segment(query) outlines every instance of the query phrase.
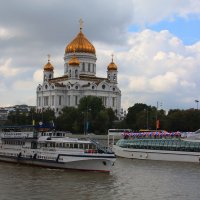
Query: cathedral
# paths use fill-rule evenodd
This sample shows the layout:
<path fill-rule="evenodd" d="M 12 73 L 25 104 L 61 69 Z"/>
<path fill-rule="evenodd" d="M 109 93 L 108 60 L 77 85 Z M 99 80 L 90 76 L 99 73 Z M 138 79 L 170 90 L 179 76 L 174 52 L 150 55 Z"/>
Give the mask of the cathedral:
<path fill-rule="evenodd" d="M 112 108 L 118 118 L 120 118 L 121 114 L 121 92 L 118 86 L 118 70 L 116 65 L 113 60 L 113 55 L 111 61 L 105 69 L 107 69 L 107 77 L 100 77 L 96 76 L 96 59 L 97 61 L 95 48 L 92 44 L 86 37 L 83 32 L 82 27 L 82 22 L 80 19 L 80 31 L 74 39 L 66 46 L 64 56 L 64 72 L 63 76 L 58 77 L 54 77 L 54 67 L 51 63 L 49 55 L 48 58 L 48 62 L 44 65 L 43 70 L 43 83 L 39 84 L 36 91 L 37 95 L 37 111 L 40 112 L 45 109 L 49 108 L 55 111 L 56 116 L 58 116 L 63 107 L 78 107 L 80 99 L 86 96 L 96 96 L 101 98 L 103 105 L 107 108 Z"/>

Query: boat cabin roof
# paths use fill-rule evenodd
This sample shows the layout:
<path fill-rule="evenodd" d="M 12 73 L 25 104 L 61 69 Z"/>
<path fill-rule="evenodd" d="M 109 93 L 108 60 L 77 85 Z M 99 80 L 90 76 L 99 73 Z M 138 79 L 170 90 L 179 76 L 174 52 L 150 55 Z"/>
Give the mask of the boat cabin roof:
<path fill-rule="evenodd" d="M 80 140 L 77 138 L 71 138 L 67 137 L 57 138 L 46 136 L 41 136 L 38 140 L 39 143 L 46 143 L 44 142 L 53 143 L 79 143 L 90 144 L 91 142 L 87 140 Z"/>

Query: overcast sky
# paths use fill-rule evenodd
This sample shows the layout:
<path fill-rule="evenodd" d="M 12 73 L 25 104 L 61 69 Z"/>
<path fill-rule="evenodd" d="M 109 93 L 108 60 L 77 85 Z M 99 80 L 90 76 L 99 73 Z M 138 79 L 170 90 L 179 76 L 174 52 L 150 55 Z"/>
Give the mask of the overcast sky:
<path fill-rule="evenodd" d="M 200 0 L 194 0 L 83 0 L 0 0 L 0 106 L 8 106 L 18 104 L 36 105 L 36 88 L 38 84 L 42 82 L 43 67 L 47 61 L 47 54 L 51 54 L 51 61 L 55 69 L 55 76 L 62 76 L 64 72 L 64 63 L 63 59 L 65 47 L 79 32 L 79 19 L 82 18 L 84 22 L 83 27 L 83 32 L 96 48 L 97 60 L 97 76 L 106 77 L 107 66 L 111 60 L 111 54 L 114 53 L 114 61 L 118 67 L 118 83 L 122 93 L 122 106 L 125 110 L 136 103 L 144 103 L 155 107 L 159 101 L 158 106 L 167 110 L 176 108 L 181 109 L 197 108 L 195 101 L 200 99 Z"/>

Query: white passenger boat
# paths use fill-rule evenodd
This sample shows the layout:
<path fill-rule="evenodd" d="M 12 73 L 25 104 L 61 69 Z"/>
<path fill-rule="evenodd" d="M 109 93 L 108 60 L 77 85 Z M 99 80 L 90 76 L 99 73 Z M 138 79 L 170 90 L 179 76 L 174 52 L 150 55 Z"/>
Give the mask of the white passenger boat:
<path fill-rule="evenodd" d="M 133 133 L 123 133 L 124 139 L 117 140 L 117 144 L 113 145 L 113 150 L 117 156 L 121 157 L 134 159 L 153 160 L 172 161 L 189 162 L 200 163 L 200 145 L 199 134 L 197 134 L 191 138 L 190 137 L 186 138 L 181 138 L 181 134 L 177 132 L 173 133 L 163 132 L 155 132 Z"/>
<path fill-rule="evenodd" d="M 90 139 L 81 140 L 74 138 L 67 137 L 68 133 L 49 130 L 45 128 L 41 128 L 37 129 L 33 126 L 11 126 L 7 127 L 3 126 L 5 127 L 0 127 L 0 161 L 13 162 L 17 163 L 34 165 L 52 168 L 72 169 L 92 171 L 109 172 L 114 164 L 116 159 L 115 155 L 109 148 L 102 146 L 97 142 Z"/>

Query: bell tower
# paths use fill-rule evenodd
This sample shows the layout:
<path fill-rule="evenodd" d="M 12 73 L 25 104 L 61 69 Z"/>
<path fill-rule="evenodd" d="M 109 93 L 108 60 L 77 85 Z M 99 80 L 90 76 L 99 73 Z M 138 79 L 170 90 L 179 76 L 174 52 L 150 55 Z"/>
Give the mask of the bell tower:
<path fill-rule="evenodd" d="M 117 74 L 118 76 L 117 66 L 114 62 L 113 59 L 114 55 L 112 53 L 111 57 L 112 55 L 112 60 L 110 64 L 108 65 L 107 70 L 107 79 L 112 83 L 118 84 L 117 83 Z"/>
<path fill-rule="evenodd" d="M 52 64 L 50 62 L 50 54 L 46 55 L 48 56 L 48 62 L 45 64 L 43 70 L 44 68 L 43 75 L 43 82 L 48 81 L 50 79 L 54 78 L 54 68 Z"/>

